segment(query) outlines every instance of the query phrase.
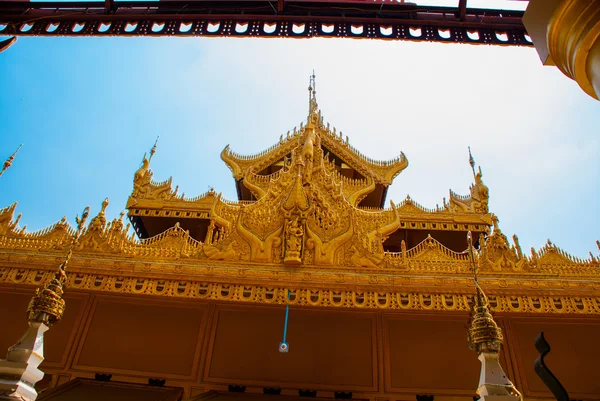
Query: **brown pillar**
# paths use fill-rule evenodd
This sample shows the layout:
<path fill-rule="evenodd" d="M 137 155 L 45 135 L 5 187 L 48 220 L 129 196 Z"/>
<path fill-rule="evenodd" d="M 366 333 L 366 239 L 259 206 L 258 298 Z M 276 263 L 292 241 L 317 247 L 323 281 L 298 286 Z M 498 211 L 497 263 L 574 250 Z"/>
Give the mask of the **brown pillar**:
<path fill-rule="evenodd" d="M 600 1 L 596 0 L 531 0 L 523 19 L 526 28 L 542 61 L 546 65 L 554 65 L 570 78 L 576 81 L 585 92 L 596 99 L 600 99 Z"/>

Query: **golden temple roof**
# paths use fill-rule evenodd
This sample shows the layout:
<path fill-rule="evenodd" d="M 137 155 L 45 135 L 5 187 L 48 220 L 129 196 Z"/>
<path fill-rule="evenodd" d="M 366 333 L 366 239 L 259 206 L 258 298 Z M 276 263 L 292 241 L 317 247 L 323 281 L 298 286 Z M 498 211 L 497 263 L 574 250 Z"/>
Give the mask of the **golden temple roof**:
<path fill-rule="evenodd" d="M 239 169 L 243 186 L 254 194 L 254 199 L 229 201 L 213 189 L 191 199 L 172 188 L 172 179 L 156 182 L 149 166 L 156 151 L 156 143 L 134 176 L 132 193 L 127 202 L 127 214 L 140 238 L 133 236 L 120 217 L 108 222 L 104 213 L 108 200 L 104 202 L 98 215 L 91 220 L 74 249 L 75 253 L 108 255 L 112 258 L 129 258 L 136 261 L 169 260 L 185 260 L 189 263 L 224 265 L 255 263 L 275 269 L 279 266 L 299 264 L 307 267 L 376 272 L 413 272 L 421 274 L 469 274 L 466 233 L 473 232 L 482 270 L 510 274 L 562 274 L 568 276 L 597 276 L 599 260 L 592 255 L 585 260 L 572 257 L 551 243 L 528 256 L 522 251 L 516 236 L 512 245 L 498 227 L 498 219 L 488 211 L 489 190 L 483 182 L 481 169 L 476 170 L 472 156 L 468 159 L 473 168 L 474 182 L 467 196 L 458 195 L 451 190 L 449 200 L 434 209 L 425 208 L 409 197 L 386 208 L 367 206 L 362 202 L 407 165 L 404 155 L 390 162 L 374 162 L 363 157 L 336 133 L 325 126 L 316 101 L 313 78 L 309 93 L 309 116 L 305 125 L 271 149 L 254 158 L 232 157 L 229 151 L 223 154 L 231 170 Z M 65 219 L 40 232 L 30 233 L 18 226 L 19 218 L 13 219 L 16 204 L 0 210 L 0 249 L 66 251 L 76 234 Z M 275 164 L 277 168 L 265 175 L 264 169 Z"/>
<path fill-rule="evenodd" d="M 228 201 L 212 189 L 196 198 L 187 198 L 172 187 L 172 178 L 162 182 L 154 182 L 150 164 L 156 149 L 156 143 L 134 176 L 134 189 L 127 203 L 128 214 L 139 236 L 147 239 L 161 233 L 178 223 L 196 241 L 203 244 L 207 257 L 222 259 L 232 258 L 259 262 L 280 263 L 286 260 L 286 244 L 293 244 L 294 249 L 299 248 L 298 260 L 305 264 L 343 265 L 348 264 L 374 268 L 394 259 L 393 254 L 416 247 L 431 236 L 452 252 L 463 252 L 466 248 L 466 232 L 473 232 L 482 246 L 493 222 L 488 206 L 489 188 L 483 183 L 481 167 L 476 173 L 474 161 L 469 149 L 469 162 L 473 170 L 474 182 L 466 197 L 451 191 L 447 202 L 444 198 L 443 206 L 430 209 L 422 206 L 409 197 L 397 204 L 390 202 L 390 208 L 383 207 L 388 184 L 409 164 L 404 154 L 390 161 L 373 161 L 352 147 L 342 134 L 324 124 L 316 99 L 314 74 L 309 85 L 309 113 L 305 124 L 279 140 L 277 144 L 257 155 L 243 156 L 236 154 L 226 147 L 220 155 L 235 176 L 239 201 Z M 291 223 L 298 238 L 290 237 Z M 514 257 L 508 257 L 513 265 L 517 263 Z"/>

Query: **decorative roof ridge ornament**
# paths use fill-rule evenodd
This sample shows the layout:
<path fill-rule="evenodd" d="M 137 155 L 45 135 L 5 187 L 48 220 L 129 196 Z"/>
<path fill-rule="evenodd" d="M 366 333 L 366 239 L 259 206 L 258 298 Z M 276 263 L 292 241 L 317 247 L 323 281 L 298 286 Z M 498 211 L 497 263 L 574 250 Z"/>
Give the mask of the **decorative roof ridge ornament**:
<path fill-rule="evenodd" d="M 503 343 L 502 331 L 495 321 L 490 311 L 489 301 L 478 281 L 478 269 L 474 259 L 474 251 L 471 231 L 467 233 L 468 247 L 468 254 L 474 278 L 475 291 L 468 333 L 469 348 L 478 353 L 478 358 L 481 362 L 481 370 L 479 384 L 476 392 L 479 396 L 481 401 L 506 401 L 511 400 L 522 401 L 522 395 L 508 378 L 500 365 L 499 356 Z"/>
<path fill-rule="evenodd" d="M 24 144 L 20 144 L 19 146 L 13 154 L 7 158 L 3 165 L 2 169 L 0 171 L 0 176 L 2 176 L 6 170 L 8 170 L 12 164 L 13 160 L 14 162 L 15 157 L 23 145 Z"/>
<path fill-rule="evenodd" d="M 313 68 L 313 72 L 309 79 L 309 85 L 308 89 L 309 93 L 309 119 L 308 119 L 310 122 L 310 117 L 314 114 L 318 113 L 318 104 L 316 98 L 316 77 L 314 69 Z"/>
<path fill-rule="evenodd" d="M 26 401 L 34 401 L 38 395 L 35 389 L 35 384 L 43 378 L 44 373 L 38 368 L 44 359 L 44 332 L 61 319 L 65 309 L 65 302 L 62 296 L 67 278 L 66 268 L 72 256 L 73 249 L 83 232 L 90 209 L 88 205 L 84 210 L 81 218 L 76 217 L 78 228 L 64 261 L 60 265 L 54 277 L 41 289 L 37 289 L 27 309 L 29 327 L 20 339 L 8 349 L 6 360 L 0 360 L 0 376 L 4 378 L 0 383 L 0 393 L 11 399 Z"/>
<path fill-rule="evenodd" d="M 159 140 L 159 136 L 158 135 L 153 146 L 150 151 L 150 157 L 148 161 L 151 162 L 151 161 L 153 157 L 156 152 L 158 140 Z"/>
<path fill-rule="evenodd" d="M 478 167 L 478 171 L 475 170 L 475 162 L 469 145 L 468 149 L 469 155 L 469 164 L 473 172 L 474 182 L 469 188 L 470 192 L 467 196 L 459 195 L 450 189 L 450 197 L 448 205 L 444 201 L 444 206 L 452 212 L 458 212 L 460 211 L 470 213 L 485 214 L 489 214 L 489 188 L 483 183 L 481 166 Z"/>
<path fill-rule="evenodd" d="M 469 158 L 469 163 L 472 169 L 473 174 L 474 178 L 476 176 L 475 169 L 475 162 L 471 152 L 470 146 L 468 146 Z"/>
<path fill-rule="evenodd" d="M 473 189 L 477 189 L 482 186 L 485 187 L 485 188 L 487 192 L 487 188 L 483 183 L 482 178 L 482 174 L 481 165 L 478 166 L 478 170 L 476 173 L 475 168 L 475 162 L 471 152 L 470 146 L 468 147 L 469 155 L 469 163 L 472 169 L 473 174 L 475 182 L 473 187 L 471 188 Z"/>
<path fill-rule="evenodd" d="M 142 162 L 140 164 L 140 169 L 148 169 L 151 161 L 155 153 L 156 153 L 159 136 L 158 135 L 153 146 L 150 151 L 150 155 L 148 158 L 147 155 L 146 151 L 143 156 Z"/>
<path fill-rule="evenodd" d="M 158 183 L 153 182 L 152 179 L 153 174 L 150 168 L 150 164 L 153 157 L 156 152 L 159 136 L 157 136 L 154 144 L 150 151 L 150 155 L 148 159 L 147 153 L 145 153 L 138 169 L 134 174 L 133 185 L 133 190 L 131 196 L 133 198 L 144 198 L 150 191 L 151 184 L 155 186 L 160 186 L 160 192 L 164 192 L 168 191 L 171 192 L 171 183 L 172 177 L 162 182 Z M 130 206 L 131 198 L 128 202 L 128 207 Z"/>

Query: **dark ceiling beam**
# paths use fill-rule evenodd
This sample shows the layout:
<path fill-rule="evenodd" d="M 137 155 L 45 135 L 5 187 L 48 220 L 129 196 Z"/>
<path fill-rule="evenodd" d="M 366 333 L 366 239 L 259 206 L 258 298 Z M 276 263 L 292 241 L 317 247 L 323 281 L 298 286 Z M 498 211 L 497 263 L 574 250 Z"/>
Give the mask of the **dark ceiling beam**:
<path fill-rule="evenodd" d="M 112 13 L 115 11 L 116 11 L 116 6 L 114 0 L 105 0 L 105 11 L 107 14 Z"/>
<path fill-rule="evenodd" d="M 97 2 L 25 2 L 0 0 L 0 35 L 35 36 L 177 36 L 287 37 L 304 38 L 316 37 L 363 38 L 503 45 L 532 46 L 522 23 L 523 12 L 466 8 L 466 0 L 459 0 L 459 7 L 433 7 L 404 3 L 357 3 L 322 1 L 259 1 L 255 0 L 130 2 L 109 0 Z"/>
<path fill-rule="evenodd" d="M 459 0 L 458 9 L 459 20 L 464 21 L 466 17 L 466 12 L 467 0 Z"/>

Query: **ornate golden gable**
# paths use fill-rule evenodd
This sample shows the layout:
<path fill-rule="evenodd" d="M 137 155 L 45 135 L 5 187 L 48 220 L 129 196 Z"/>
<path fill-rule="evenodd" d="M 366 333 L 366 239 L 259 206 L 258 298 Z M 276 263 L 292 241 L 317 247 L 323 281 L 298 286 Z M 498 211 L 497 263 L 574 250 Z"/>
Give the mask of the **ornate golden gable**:
<path fill-rule="evenodd" d="M 305 123 L 281 139 L 276 145 L 255 156 L 240 156 L 226 147 L 221 156 L 233 173 L 240 198 L 237 202 L 227 201 L 213 190 L 190 200 L 171 188 L 172 178 L 162 182 L 153 182 L 150 162 L 156 150 L 156 144 L 134 176 L 134 188 L 127 205 L 134 227 L 141 238 L 148 238 L 159 234 L 177 223 L 197 241 L 203 243 L 203 254 L 212 259 L 294 264 L 375 267 L 386 266 L 385 255 L 414 247 L 431 235 L 452 252 L 463 252 L 466 246 L 466 232 L 471 231 L 479 235 L 488 232 L 492 223 L 488 208 L 489 191 L 482 181 L 481 170 L 475 175 L 474 162 L 471 158 L 475 181 L 470 196 L 460 196 L 451 191 L 449 202 L 433 209 L 425 208 L 408 197 L 396 207 L 392 202 L 390 210 L 382 208 L 387 186 L 409 164 L 404 154 L 393 160 L 384 162 L 368 159 L 350 145 L 348 140 L 324 123 L 317 101 L 313 74 L 309 88 L 309 114 Z"/>

